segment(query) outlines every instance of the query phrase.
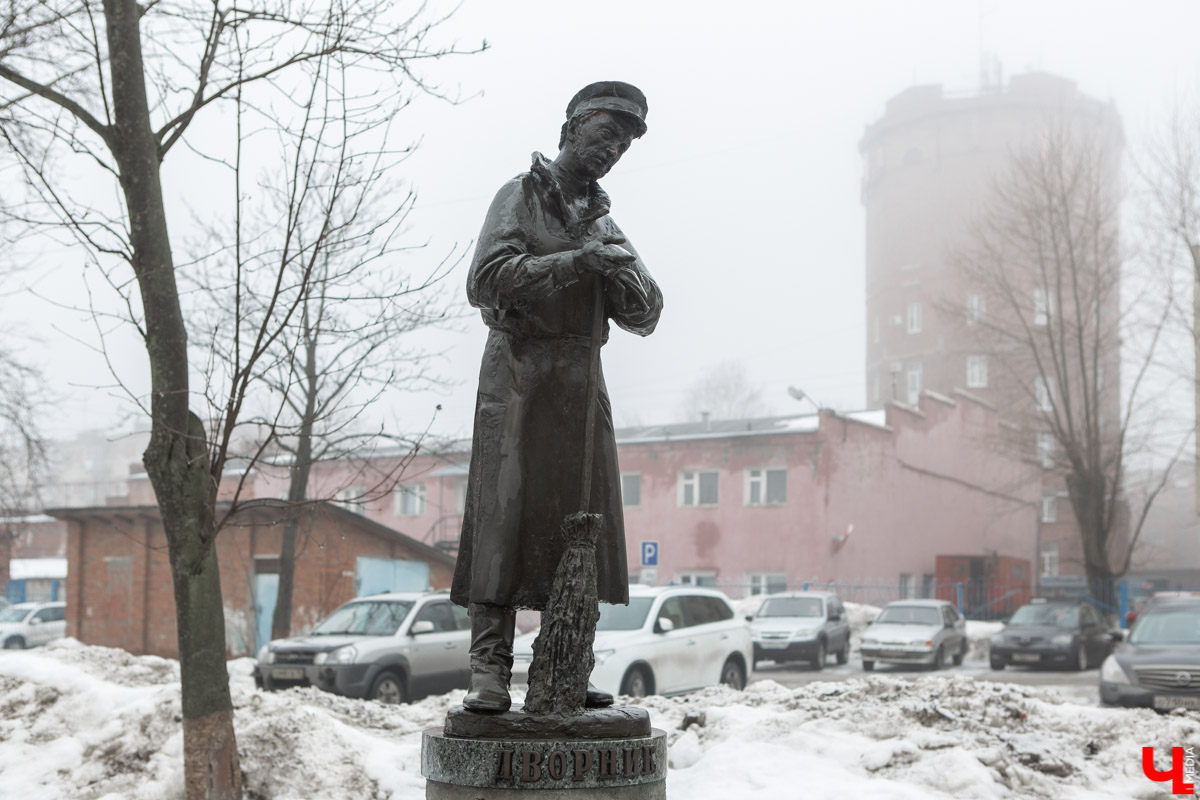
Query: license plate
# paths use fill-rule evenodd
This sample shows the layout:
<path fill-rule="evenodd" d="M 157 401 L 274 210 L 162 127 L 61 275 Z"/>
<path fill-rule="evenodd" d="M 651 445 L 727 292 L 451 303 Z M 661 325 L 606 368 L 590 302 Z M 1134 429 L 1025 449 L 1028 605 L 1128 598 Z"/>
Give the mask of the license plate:
<path fill-rule="evenodd" d="M 773 650 L 786 649 L 787 645 L 787 642 L 773 641 L 765 641 L 761 643 L 762 649 Z"/>
<path fill-rule="evenodd" d="M 1182 696 L 1173 696 L 1155 695 L 1153 698 L 1153 707 L 1157 709 L 1172 709 L 1176 708 L 1195 709 L 1200 709 L 1200 697 Z"/>
<path fill-rule="evenodd" d="M 1014 662 L 1036 662 L 1040 661 L 1040 656 L 1037 654 L 1015 653 L 1011 657 Z"/>
<path fill-rule="evenodd" d="M 277 667 L 272 670 L 272 678 L 282 680 L 300 680 L 304 678 L 304 669 L 297 667 Z"/>

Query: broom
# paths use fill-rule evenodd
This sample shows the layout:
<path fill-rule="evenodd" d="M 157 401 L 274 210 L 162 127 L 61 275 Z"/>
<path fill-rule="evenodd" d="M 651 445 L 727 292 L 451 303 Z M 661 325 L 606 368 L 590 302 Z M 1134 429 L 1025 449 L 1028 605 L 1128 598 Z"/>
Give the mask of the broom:
<path fill-rule="evenodd" d="M 596 623 L 599 619 L 595 546 L 603 521 L 603 514 L 590 513 L 590 505 L 595 442 L 595 422 L 598 392 L 601 341 L 604 317 L 604 279 L 596 274 L 594 281 L 594 306 L 590 342 L 590 356 L 586 387 L 585 431 L 582 464 L 580 511 L 564 517 L 560 530 L 566 545 L 558 564 L 539 633 L 533 645 L 533 658 L 529 673 L 529 684 L 524 709 L 529 714 L 578 713 L 584 710 L 589 678 L 594 664 L 593 647 Z"/>

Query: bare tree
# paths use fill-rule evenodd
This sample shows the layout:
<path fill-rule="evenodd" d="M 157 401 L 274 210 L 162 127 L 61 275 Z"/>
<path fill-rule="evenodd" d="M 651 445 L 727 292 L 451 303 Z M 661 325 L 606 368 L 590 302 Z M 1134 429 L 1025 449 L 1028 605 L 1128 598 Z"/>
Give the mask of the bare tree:
<path fill-rule="evenodd" d="M 1064 486 L 1081 538 L 1084 569 L 1096 596 L 1111 591 L 1112 579 L 1126 572 L 1150 507 L 1183 449 L 1179 441 L 1137 502 L 1131 502 L 1125 487 L 1129 459 L 1145 445 L 1149 434 L 1139 424 L 1145 413 L 1146 389 L 1167 320 L 1169 304 L 1161 295 L 1162 285 L 1152 280 L 1136 281 L 1129 261 L 1123 257 L 1119 231 L 1118 153 L 1110 142 L 1085 136 L 1064 125 L 1054 125 L 1027 147 L 1015 151 L 973 228 L 970 242 L 958 255 L 966 304 L 954 304 L 976 358 L 985 358 L 973 367 L 992 373 L 988 393 L 1021 430 L 1012 444 L 1044 461 L 1046 486 Z"/>
<path fill-rule="evenodd" d="M 255 103 L 275 130 L 283 130 L 299 75 L 321 75 L 325 85 L 384 115 L 406 102 L 405 86 L 425 89 L 412 64 L 448 53 L 426 44 L 433 22 L 391 0 L 304 5 L 275 0 L 252 0 L 247 4 L 120 0 L 9 0 L 0 19 L 0 135 L 7 157 L 24 171 L 26 194 L 5 207 L 5 215 L 29 234 L 72 239 L 107 278 L 145 341 L 152 376 L 148 407 L 152 433 L 143 460 L 158 500 L 172 568 L 181 669 L 186 793 L 188 798 L 240 798 L 241 785 L 225 659 L 224 621 L 215 540 L 221 522 L 216 513 L 217 492 L 254 379 L 275 343 L 302 313 L 304 289 L 318 263 L 304 241 L 289 239 L 289 250 L 268 261 L 248 262 L 237 249 L 226 259 L 229 285 L 241 284 L 249 267 L 275 276 L 258 315 L 238 304 L 233 310 L 235 353 L 217 405 L 223 410 L 210 432 L 190 407 L 194 400 L 188 339 L 164 192 L 164 176 L 186 182 L 185 173 L 164 171 L 168 155 L 198 151 L 242 120 L 242 114 L 220 112 L 236 99 Z M 229 135 L 236 151 L 221 160 L 237 162 L 245 139 Z M 375 150 L 386 150 L 386 137 L 378 137 Z"/>
<path fill-rule="evenodd" d="M 764 415 L 768 412 L 760 389 L 750 383 L 743 365 L 735 360 L 727 360 L 716 365 L 689 387 L 682 410 L 686 421 L 699 421 L 707 415 L 714 419 L 738 419 Z"/>

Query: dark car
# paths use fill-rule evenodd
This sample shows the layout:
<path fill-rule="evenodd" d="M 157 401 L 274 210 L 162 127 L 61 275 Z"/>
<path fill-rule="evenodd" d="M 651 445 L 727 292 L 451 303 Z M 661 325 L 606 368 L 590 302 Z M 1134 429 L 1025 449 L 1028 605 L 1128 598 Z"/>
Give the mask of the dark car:
<path fill-rule="evenodd" d="M 1119 645 L 1103 664 L 1099 674 L 1101 704 L 1131 707 L 1148 707 L 1162 711 L 1178 708 L 1200 709 L 1200 600 L 1164 600 L 1143 613 L 1130 633 L 1127 641 Z"/>
<path fill-rule="evenodd" d="M 1058 666 L 1080 670 L 1099 664 L 1111 651 L 1115 643 L 1114 632 L 1092 605 L 1085 600 L 1042 600 L 1036 599 L 1016 610 L 1004 628 L 990 640 L 990 664 L 992 669 L 1000 670 L 1009 665 Z"/>

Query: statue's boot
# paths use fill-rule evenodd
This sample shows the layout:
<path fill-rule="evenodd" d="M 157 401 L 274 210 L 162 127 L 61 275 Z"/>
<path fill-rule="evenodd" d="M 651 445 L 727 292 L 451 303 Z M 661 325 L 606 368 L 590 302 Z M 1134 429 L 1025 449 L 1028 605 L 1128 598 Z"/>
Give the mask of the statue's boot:
<path fill-rule="evenodd" d="M 507 607 L 488 604 L 471 604 L 469 610 L 472 626 L 472 637 L 470 649 L 470 666 L 471 674 L 468 692 L 463 702 L 464 707 L 473 711 L 496 712 L 506 712 L 511 706 L 509 687 L 513 657 L 513 643 L 515 632 L 515 609 Z"/>
<path fill-rule="evenodd" d="M 589 682 L 585 699 L 585 707 L 590 708 L 602 708 L 611 706 L 614 702 L 614 696 L 610 693 L 598 689 Z"/>

